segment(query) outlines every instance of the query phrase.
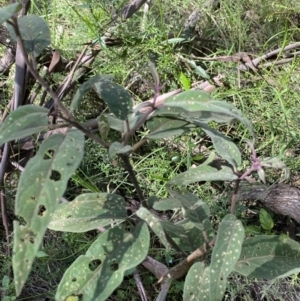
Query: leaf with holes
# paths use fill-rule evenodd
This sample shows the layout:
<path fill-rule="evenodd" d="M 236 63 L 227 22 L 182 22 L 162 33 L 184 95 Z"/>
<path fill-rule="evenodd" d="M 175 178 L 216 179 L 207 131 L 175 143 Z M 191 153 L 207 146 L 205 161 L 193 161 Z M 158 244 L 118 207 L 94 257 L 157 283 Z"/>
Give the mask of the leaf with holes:
<path fill-rule="evenodd" d="M 242 244 L 244 237 L 244 230 L 241 222 L 233 215 L 227 215 L 222 221 L 219 228 L 215 245 L 213 249 L 210 267 L 203 268 L 205 267 L 200 264 L 193 265 L 186 278 L 184 289 L 184 300 L 203 300 L 212 301 L 221 300 L 225 292 L 226 288 L 227 279 L 239 257 L 241 252 Z"/>
<path fill-rule="evenodd" d="M 166 234 L 162 225 L 162 220 L 149 211 L 145 208 L 144 207 L 140 207 L 136 213 L 137 216 L 146 222 L 153 231 L 158 237 L 161 241 L 164 246 L 168 249 L 170 248 L 170 245 L 167 239 Z"/>
<path fill-rule="evenodd" d="M 44 19 L 38 16 L 32 15 L 24 16 L 18 19 L 18 24 L 20 32 L 24 45 L 26 52 L 36 57 L 40 55 L 43 51 L 51 42 L 51 35 L 50 30 L 47 24 Z M 16 36 L 15 32 L 13 28 L 10 24 L 6 24 L 12 38 L 16 41 Z"/>
<path fill-rule="evenodd" d="M 17 12 L 22 8 L 22 6 L 21 4 L 17 2 L 10 5 L 6 6 L 2 8 L 0 8 L 0 25 L 9 19 Z"/>
<path fill-rule="evenodd" d="M 242 246 L 242 251 L 239 259 L 235 265 L 234 270 L 239 273 L 247 277 L 260 278 L 269 280 L 277 278 L 282 278 L 300 272 L 299 261 L 300 263 L 300 244 L 290 238 L 273 235 L 259 235 L 245 240 Z"/>
<path fill-rule="evenodd" d="M 130 95 L 128 91 L 127 91 L 122 87 L 112 82 L 108 81 L 101 81 L 94 84 L 95 89 L 101 98 L 105 101 L 109 108 L 112 113 L 118 118 L 122 120 L 126 120 L 128 118 L 128 114 L 132 112 L 133 103 Z"/>
<path fill-rule="evenodd" d="M 219 170 L 211 166 L 206 164 L 203 164 L 199 166 L 191 169 L 176 176 L 166 184 L 169 186 L 172 185 L 186 185 L 197 182 L 204 181 L 233 181 L 237 179 L 238 177 L 234 174 L 232 169 L 228 166 L 224 166 Z"/>
<path fill-rule="evenodd" d="M 108 82 L 112 80 L 113 78 L 113 76 L 103 74 L 105 75 L 97 75 L 84 82 L 78 89 L 76 92 L 76 93 L 72 100 L 70 107 L 71 111 L 75 111 L 74 110 L 79 108 L 80 105 L 84 95 L 94 86 L 94 84 L 101 82 Z"/>
<path fill-rule="evenodd" d="M 146 137 L 146 138 L 151 139 L 156 139 L 169 138 L 173 136 L 175 137 L 189 132 L 196 128 L 197 127 L 193 124 L 184 120 L 178 120 L 170 118 L 164 117 L 155 117 L 153 118 L 146 123 L 147 127 L 150 131 L 150 132 Z"/>
<path fill-rule="evenodd" d="M 235 143 L 234 143 L 228 138 L 221 133 L 207 126 L 206 124 L 195 121 L 194 122 L 195 124 L 202 128 L 202 129 L 211 139 L 213 143 L 215 149 L 220 156 L 225 160 L 230 163 L 233 167 L 237 167 L 241 165 L 241 154 L 238 148 Z"/>
<path fill-rule="evenodd" d="M 105 193 L 89 193 L 77 196 L 72 202 L 59 204 L 51 219 L 51 221 L 47 228 L 57 231 L 80 232 L 84 232 L 106 226 L 114 222 L 123 220 L 128 216 L 125 207 L 126 205 L 124 200 L 120 195 Z"/>
<path fill-rule="evenodd" d="M 20 178 L 16 197 L 15 208 L 15 214 L 20 217 L 25 221 L 26 225 L 20 225 L 19 221 L 14 221 L 14 236 L 13 259 L 14 281 L 17 295 L 19 295 L 31 270 L 32 264 L 43 238 L 45 232 L 53 214 L 67 186 L 68 180 L 80 163 L 83 157 L 84 147 L 84 136 L 79 130 L 69 129 L 65 135 L 61 134 L 56 134 L 50 137 L 42 143 L 36 155 L 28 163 Z"/>
<path fill-rule="evenodd" d="M 82 300 L 89 301 L 99 301 L 106 300 L 112 293 L 122 282 L 126 272 L 134 268 L 138 265 L 146 258 L 149 248 L 150 236 L 148 228 L 144 222 L 140 222 L 131 233 L 127 232 L 120 226 L 110 229 L 99 236 L 95 242 L 91 245 L 86 254 L 78 257 L 65 273 L 58 287 L 55 299 L 58 301 L 65 301 L 68 296 L 73 295 L 82 295 Z"/>
<path fill-rule="evenodd" d="M 46 130 L 48 127 L 48 109 L 39 106 L 31 105 L 26 105 L 18 108 L 14 111 L 9 114 L 9 115 L 0 126 L 0 146 L 6 142 L 26 137 L 39 132 Z"/>

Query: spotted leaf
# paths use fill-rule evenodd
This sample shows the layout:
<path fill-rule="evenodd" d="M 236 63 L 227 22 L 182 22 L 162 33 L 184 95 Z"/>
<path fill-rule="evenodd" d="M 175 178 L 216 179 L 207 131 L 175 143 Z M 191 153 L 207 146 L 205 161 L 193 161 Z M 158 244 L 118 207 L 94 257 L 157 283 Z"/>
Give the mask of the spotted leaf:
<path fill-rule="evenodd" d="M 134 228 L 132 232 L 125 232 L 122 226 L 112 228 L 99 236 L 95 242 L 91 245 L 86 254 L 78 257 L 65 273 L 58 287 L 55 299 L 58 301 L 65 301 L 68 296 L 81 295 L 83 300 L 88 301 L 99 301 L 106 300 L 118 286 L 122 283 L 124 276 L 129 271 L 133 269 L 145 259 L 148 253 L 150 237 L 149 231 L 147 226 L 143 221 Z"/>
<path fill-rule="evenodd" d="M 133 103 L 130 95 L 128 91 L 123 88 L 115 83 L 108 81 L 101 81 L 94 84 L 95 89 L 101 98 L 105 101 L 109 108 L 112 113 L 118 118 L 122 120 L 126 120 L 128 118 L 128 114 L 132 111 Z"/>
<path fill-rule="evenodd" d="M 70 129 L 64 134 L 56 134 L 50 137 L 42 143 L 36 155 L 28 163 L 20 178 L 15 203 L 15 214 L 20 217 L 25 223 L 21 225 L 19 221 L 14 221 L 13 265 L 15 286 L 17 295 L 21 293 L 22 288 L 31 270 L 33 261 L 38 251 L 45 232 L 53 214 L 66 188 L 69 179 L 76 169 L 83 158 L 84 136 L 79 130 Z"/>
<path fill-rule="evenodd" d="M 77 196 L 72 202 L 59 204 L 51 219 L 51 221 L 48 227 L 50 229 L 58 231 L 78 232 L 84 232 L 106 226 L 114 222 L 125 219 L 127 216 L 125 200 L 120 195 L 105 193 L 88 193 Z"/>

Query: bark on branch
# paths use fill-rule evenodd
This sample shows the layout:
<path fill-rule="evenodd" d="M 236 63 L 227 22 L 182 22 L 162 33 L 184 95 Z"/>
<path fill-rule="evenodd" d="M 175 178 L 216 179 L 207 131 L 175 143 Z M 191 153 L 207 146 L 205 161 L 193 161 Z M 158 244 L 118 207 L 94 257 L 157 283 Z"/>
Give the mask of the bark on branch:
<path fill-rule="evenodd" d="M 242 185 L 237 197 L 238 201 L 245 200 L 257 200 L 263 203 L 263 204 L 274 212 L 281 215 L 288 216 L 292 218 L 298 222 L 300 222 L 300 191 L 297 187 L 293 187 L 285 184 L 279 184 L 271 186 L 263 185 Z"/>

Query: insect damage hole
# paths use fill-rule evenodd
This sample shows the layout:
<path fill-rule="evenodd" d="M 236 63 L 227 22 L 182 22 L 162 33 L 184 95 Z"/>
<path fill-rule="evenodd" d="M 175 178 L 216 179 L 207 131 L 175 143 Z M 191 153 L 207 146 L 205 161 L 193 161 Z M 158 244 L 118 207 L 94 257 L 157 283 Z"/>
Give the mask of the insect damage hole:
<path fill-rule="evenodd" d="M 89 263 L 89 268 L 91 271 L 95 271 L 101 264 L 102 263 L 101 260 L 97 259 L 94 260 Z"/>
<path fill-rule="evenodd" d="M 46 210 L 46 207 L 44 205 L 40 205 L 38 209 L 38 214 L 39 216 L 43 216 Z"/>
<path fill-rule="evenodd" d="M 111 264 L 110 265 L 110 270 L 113 271 L 117 271 L 119 269 L 119 265 L 116 260 L 113 260 Z"/>
<path fill-rule="evenodd" d="M 46 160 L 51 159 L 55 153 L 56 152 L 52 149 L 47 150 L 44 154 L 44 155 L 43 159 Z"/>
<path fill-rule="evenodd" d="M 50 179 L 54 181 L 60 181 L 61 179 L 61 173 L 55 170 L 52 170 L 51 172 Z"/>

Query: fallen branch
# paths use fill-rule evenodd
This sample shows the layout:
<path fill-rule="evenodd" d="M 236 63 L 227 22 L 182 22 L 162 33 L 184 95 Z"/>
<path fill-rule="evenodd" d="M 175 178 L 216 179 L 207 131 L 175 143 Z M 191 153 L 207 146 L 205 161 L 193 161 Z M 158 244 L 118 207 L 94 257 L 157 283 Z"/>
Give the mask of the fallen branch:
<path fill-rule="evenodd" d="M 244 185 L 241 185 L 237 196 L 237 201 L 246 200 L 258 200 L 268 208 L 276 213 L 284 216 L 288 216 L 292 218 L 298 222 L 300 222 L 300 191 L 298 188 L 294 187 L 284 184 L 277 184 L 272 186 L 256 184 L 248 184 Z"/>

